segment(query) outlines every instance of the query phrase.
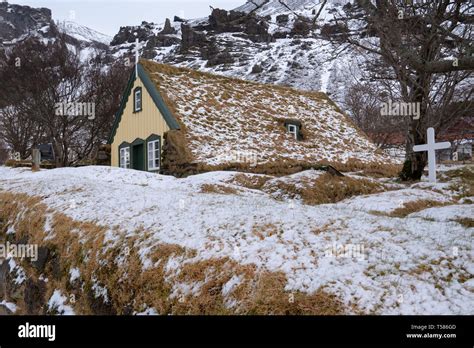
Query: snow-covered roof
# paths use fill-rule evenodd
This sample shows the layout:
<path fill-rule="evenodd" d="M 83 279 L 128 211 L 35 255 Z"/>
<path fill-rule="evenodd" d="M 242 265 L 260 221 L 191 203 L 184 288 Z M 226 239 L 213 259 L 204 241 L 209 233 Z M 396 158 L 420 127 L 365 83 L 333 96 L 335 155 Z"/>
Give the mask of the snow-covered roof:
<path fill-rule="evenodd" d="M 324 93 L 302 91 L 285 87 L 257 83 L 204 73 L 184 68 L 178 68 L 142 59 L 141 64 L 185 133 L 185 138 L 194 162 L 213 166 L 236 161 L 232 161 L 232 156 L 250 156 L 260 164 L 275 161 L 287 160 L 305 163 L 316 163 L 326 161 L 334 163 L 345 163 L 351 158 L 366 162 L 390 161 L 387 157 L 377 152 L 377 148 L 362 131 L 355 126 Z M 301 122 L 303 139 L 297 140 L 285 130 L 285 120 L 296 120 Z"/>

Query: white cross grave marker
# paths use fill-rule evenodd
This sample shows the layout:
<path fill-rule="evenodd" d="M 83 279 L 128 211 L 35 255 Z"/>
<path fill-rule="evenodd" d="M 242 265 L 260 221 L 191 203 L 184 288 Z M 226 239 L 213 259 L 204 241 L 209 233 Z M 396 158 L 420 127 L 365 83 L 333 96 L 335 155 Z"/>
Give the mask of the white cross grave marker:
<path fill-rule="evenodd" d="M 137 37 L 135 43 L 135 48 L 133 50 L 135 53 L 135 71 L 136 75 L 134 76 L 138 76 L 138 69 L 139 57 L 139 53 L 140 45 L 139 40 Z M 136 33 L 135 34 L 136 36 Z"/>
<path fill-rule="evenodd" d="M 413 146 L 413 151 L 417 152 L 428 151 L 429 182 L 436 183 L 436 163 L 435 150 L 446 149 L 451 147 L 451 143 L 447 142 L 435 143 L 435 133 L 434 128 L 427 128 L 427 144 L 421 145 L 417 145 Z"/>

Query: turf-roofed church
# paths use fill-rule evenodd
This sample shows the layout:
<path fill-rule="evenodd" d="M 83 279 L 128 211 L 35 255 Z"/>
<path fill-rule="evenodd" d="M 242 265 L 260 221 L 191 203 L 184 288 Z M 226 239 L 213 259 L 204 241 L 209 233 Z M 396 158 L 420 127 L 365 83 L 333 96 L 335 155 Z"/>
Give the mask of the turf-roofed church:
<path fill-rule="evenodd" d="M 193 70 L 165 65 L 142 59 L 133 73 L 127 87 L 109 139 L 112 153 L 112 166 L 180 175 L 214 170 L 245 169 L 257 172 L 266 172 L 286 166 L 328 164 L 337 165 L 348 161 L 373 162 L 387 161 L 386 157 L 378 152 L 376 147 L 339 109 L 324 93 L 302 91 L 280 86 L 262 84 L 199 72 Z"/>

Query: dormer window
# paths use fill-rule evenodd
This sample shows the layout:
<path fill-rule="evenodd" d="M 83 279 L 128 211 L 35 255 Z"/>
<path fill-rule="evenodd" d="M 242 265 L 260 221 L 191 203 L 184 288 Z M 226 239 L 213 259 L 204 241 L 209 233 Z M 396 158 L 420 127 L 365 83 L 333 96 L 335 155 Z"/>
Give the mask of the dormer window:
<path fill-rule="evenodd" d="M 134 112 L 140 112 L 142 109 L 142 89 L 141 87 L 137 87 L 134 91 Z"/>
<path fill-rule="evenodd" d="M 296 120 L 285 120 L 285 126 L 287 130 L 287 134 L 288 133 L 296 140 L 301 140 L 303 139 L 301 131 L 301 122 Z"/>
<path fill-rule="evenodd" d="M 296 141 L 298 138 L 298 132 L 299 134 L 298 126 L 297 126 L 293 124 L 288 124 L 287 129 L 288 127 L 288 133 L 292 135 L 295 139 Z"/>

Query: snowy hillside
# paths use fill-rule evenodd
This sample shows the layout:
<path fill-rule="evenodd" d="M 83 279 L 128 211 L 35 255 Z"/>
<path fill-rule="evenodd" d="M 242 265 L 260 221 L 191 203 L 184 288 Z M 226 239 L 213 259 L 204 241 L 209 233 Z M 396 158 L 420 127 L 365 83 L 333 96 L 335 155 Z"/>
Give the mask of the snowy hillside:
<path fill-rule="evenodd" d="M 90 43 L 97 42 L 107 45 L 111 42 L 112 38 L 107 35 L 98 32 L 94 30 L 74 22 L 70 21 L 62 21 L 64 22 L 59 22 L 58 27 L 60 31 L 65 33 L 81 41 Z"/>
<path fill-rule="evenodd" d="M 276 0 L 257 0 L 255 1 L 248 1 L 243 5 L 235 9 L 236 11 L 240 11 L 248 13 L 256 8 L 256 4 L 257 6 L 263 5 L 257 12 L 260 16 L 275 15 L 283 13 L 290 11 L 287 9 L 289 8 L 295 11 L 314 10 L 312 9 L 317 8 L 321 1 L 307 0 L 293 0 L 285 1 L 285 4 L 289 7 L 285 7 L 280 1 Z"/>
<path fill-rule="evenodd" d="M 30 238 L 62 248 L 66 239 L 67 282 L 72 284 L 80 279 L 112 305 L 127 307 L 123 299 L 131 291 L 120 292 L 123 284 L 144 274 L 146 293 L 137 287 L 131 306 L 135 312 L 166 313 L 189 306 L 202 299 L 198 312 L 212 305 L 208 296 L 222 297 L 223 307 L 218 311 L 243 312 L 249 310 L 249 287 L 266 274 L 281 274 L 285 295 L 306 296 L 321 291 L 340 300 L 346 313 L 413 314 L 474 314 L 474 260 L 472 252 L 474 206 L 471 197 L 459 198 L 460 192 L 455 188 L 462 178 L 451 168 L 445 168 L 441 183 L 435 185 L 424 182 L 412 185 L 395 184 L 389 179 L 365 179 L 381 185 L 383 192 L 361 195 L 332 204 L 312 204 L 297 195 L 288 201 L 284 193 L 299 192 L 287 189 L 292 185 L 300 187 L 317 182 L 326 174 L 314 170 L 279 178 L 230 172 L 214 172 L 182 179 L 116 168 L 88 167 L 50 170 L 33 173 L 29 170 L 0 168 L 0 182 L 4 219 L 9 235 L 32 233 Z M 151 288 L 158 282 L 169 284 L 164 288 L 171 299 L 181 298 L 170 309 L 157 299 L 158 291 Z M 56 301 L 66 289 L 50 277 L 49 296 Z M 40 230 L 27 232 L 20 216 L 36 216 L 34 223 Z M 138 256 L 133 271 L 127 267 L 132 254 Z M 20 275 L 22 267 L 13 263 L 10 271 Z M 115 285 L 106 286 L 121 274 L 126 278 Z M 103 248 L 99 253 L 101 261 L 94 261 L 92 251 Z M 116 271 L 101 271 L 100 267 L 111 267 L 115 264 L 119 267 Z M 20 192 L 40 198 L 29 202 Z M 362 183 L 363 177 L 350 173 L 352 179 Z M 38 212 L 43 210 L 45 221 L 38 220 Z M 104 264 L 108 249 L 112 258 Z"/>

